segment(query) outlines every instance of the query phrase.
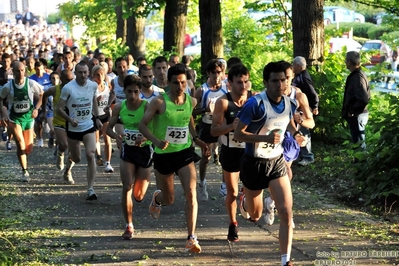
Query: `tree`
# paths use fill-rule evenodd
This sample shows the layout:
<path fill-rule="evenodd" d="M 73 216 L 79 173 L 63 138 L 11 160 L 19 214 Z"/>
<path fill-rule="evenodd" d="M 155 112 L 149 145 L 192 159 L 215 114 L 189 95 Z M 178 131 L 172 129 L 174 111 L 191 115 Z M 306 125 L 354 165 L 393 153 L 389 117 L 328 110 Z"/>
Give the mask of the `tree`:
<path fill-rule="evenodd" d="M 323 56 L 324 52 L 324 27 L 323 12 L 324 0 L 292 0 L 292 15 L 294 56 L 302 56 L 307 59 L 308 65 L 320 65 L 324 60 Z"/>
<path fill-rule="evenodd" d="M 212 0 L 200 0 L 199 3 L 200 20 L 201 34 L 201 57 L 202 73 L 205 77 L 206 73 L 205 67 L 209 60 L 216 58 L 223 58 L 223 38 L 221 16 L 221 12 L 220 1 Z"/>
<path fill-rule="evenodd" d="M 182 57 L 184 50 L 184 44 L 186 24 L 187 12 L 188 4 L 188 0 L 166 0 L 165 14 L 164 25 L 164 52 L 172 52 L 174 46 L 178 55 Z"/>

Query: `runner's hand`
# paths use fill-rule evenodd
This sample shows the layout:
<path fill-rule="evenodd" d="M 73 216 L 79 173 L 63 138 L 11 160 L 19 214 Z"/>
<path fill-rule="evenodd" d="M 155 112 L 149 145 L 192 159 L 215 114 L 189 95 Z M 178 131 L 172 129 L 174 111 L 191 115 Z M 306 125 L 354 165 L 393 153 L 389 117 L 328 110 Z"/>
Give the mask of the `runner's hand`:
<path fill-rule="evenodd" d="M 160 141 L 159 139 L 156 144 L 155 142 L 154 144 L 155 146 L 163 150 L 165 150 L 168 146 L 169 142 L 165 140 Z"/>
<path fill-rule="evenodd" d="M 266 135 L 265 136 L 265 141 L 263 142 L 273 143 L 271 144 L 276 144 L 280 143 L 280 142 L 282 131 L 281 129 L 276 129 L 269 131 L 270 132 Z"/>

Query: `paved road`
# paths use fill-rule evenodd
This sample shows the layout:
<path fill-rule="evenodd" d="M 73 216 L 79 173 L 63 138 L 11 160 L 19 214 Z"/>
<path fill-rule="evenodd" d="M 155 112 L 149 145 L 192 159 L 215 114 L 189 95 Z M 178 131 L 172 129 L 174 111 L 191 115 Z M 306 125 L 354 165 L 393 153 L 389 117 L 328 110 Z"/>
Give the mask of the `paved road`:
<path fill-rule="evenodd" d="M 135 237 L 130 241 L 121 240 L 124 224 L 120 204 L 121 184 L 119 180 L 118 156 L 114 154 L 111 160 L 116 172 L 112 174 L 98 173 L 95 188 L 99 198 L 96 202 L 85 202 L 86 185 L 85 176 L 86 168 L 83 162 L 74 167 L 73 173 L 76 184 L 72 186 L 61 183 L 61 173 L 55 170 L 54 159 L 51 150 L 46 148 L 35 148 L 30 160 L 32 181 L 28 184 L 18 182 L 19 174 L 15 153 L 5 151 L 3 141 L 0 152 L 1 162 L 10 162 L 0 170 L 8 173 L 7 181 L 22 191 L 24 197 L 29 197 L 29 207 L 33 209 L 40 207 L 47 210 L 41 221 L 31 222 L 38 227 L 63 230 L 64 236 L 45 240 L 51 243 L 59 242 L 70 254 L 63 259 L 63 264 L 129 265 L 280 265 L 280 258 L 278 240 L 278 218 L 273 226 L 255 225 L 239 217 L 239 233 L 240 241 L 230 246 L 226 240 L 228 223 L 223 200 L 218 193 L 221 175 L 221 167 L 210 164 L 208 177 L 209 197 L 208 202 L 199 202 L 197 229 L 197 235 L 203 250 L 201 254 L 189 254 L 184 251 L 186 232 L 183 195 L 179 180 L 175 179 L 176 196 L 174 205 L 163 207 L 159 221 L 149 217 L 148 208 L 155 185 L 154 177 L 143 202 L 135 204 L 134 215 Z M 370 257 L 368 251 L 387 248 L 348 234 L 356 226 L 349 222 L 369 221 L 369 216 L 322 200 L 317 194 L 303 188 L 294 182 L 295 216 L 295 225 L 292 258 L 296 265 L 332 265 L 323 263 L 329 258 L 336 257 L 335 265 L 392 265 L 394 261 L 399 262 L 398 258 L 385 260 L 381 258 Z M 345 257 L 343 251 L 357 251 L 362 258 Z"/>

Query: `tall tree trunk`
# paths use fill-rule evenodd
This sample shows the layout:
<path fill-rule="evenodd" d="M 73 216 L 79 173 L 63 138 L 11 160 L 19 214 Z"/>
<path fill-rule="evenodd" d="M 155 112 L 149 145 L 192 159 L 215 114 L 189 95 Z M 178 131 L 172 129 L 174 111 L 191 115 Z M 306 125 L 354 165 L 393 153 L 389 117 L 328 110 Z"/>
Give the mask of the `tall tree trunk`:
<path fill-rule="evenodd" d="M 294 56 L 302 56 L 306 59 L 309 66 L 317 65 L 321 64 L 324 60 L 323 56 L 324 52 L 324 25 L 323 12 L 324 0 L 292 0 L 292 18 L 293 32 Z"/>
<path fill-rule="evenodd" d="M 187 12 L 188 4 L 188 0 L 166 0 L 166 3 L 164 19 L 164 52 L 171 52 L 174 46 L 176 49 L 176 53 L 181 57 L 184 52 L 184 44 L 186 24 Z"/>
<path fill-rule="evenodd" d="M 206 66 L 209 60 L 223 57 L 223 44 L 222 27 L 221 12 L 220 1 L 214 0 L 199 0 L 200 25 L 201 31 L 201 71 L 204 77 L 206 76 Z"/>
<path fill-rule="evenodd" d="M 121 38 L 123 44 L 126 43 L 127 31 L 127 23 L 126 19 L 123 18 L 123 15 L 122 6 L 115 6 L 115 11 L 117 19 L 116 38 Z"/>
<path fill-rule="evenodd" d="M 127 19 L 127 44 L 129 48 L 130 52 L 130 54 L 132 54 L 134 58 L 136 58 L 145 54 L 145 39 L 144 35 L 145 23 L 145 18 L 143 17 L 138 17 L 132 16 Z"/>

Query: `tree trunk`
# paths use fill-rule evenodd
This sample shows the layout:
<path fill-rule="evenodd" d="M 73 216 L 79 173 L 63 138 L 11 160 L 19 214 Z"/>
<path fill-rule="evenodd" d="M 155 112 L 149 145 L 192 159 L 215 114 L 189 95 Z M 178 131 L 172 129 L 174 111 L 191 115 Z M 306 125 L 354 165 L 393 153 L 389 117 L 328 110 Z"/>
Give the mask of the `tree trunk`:
<path fill-rule="evenodd" d="M 115 11 L 117 19 L 116 38 L 121 38 L 123 44 L 126 43 L 127 31 L 127 23 L 126 19 L 123 18 L 123 15 L 122 6 L 115 6 Z"/>
<path fill-rule="evenodd" d="M 126 19 L 127 23 L 127 34 L 126 43 L 129 48 L 129 53 L 133 55 L 134 59 L 144 55 L 145 53 L 145 17 L 138 16 L 134 14 L 132 14 Z M 128 4 L 128 10 L 132 7 L 133 3 L 128 1 L 127 6 Z"/>
<path fill-rule="evenodd" d="M 223 57 L 223 44 L 222 27 L 221 12 L 220 1 L 214 0 L 199 0 L 200 23 L 201 33 L 201 71 L 204 77 L 206 77 L 206 66 L 209 60 Z"/>
<path fill-rule="evenodd" d="M 323 12 L 324 0 L 292 0 L 292 18 L 293 32 L 294 56 L 302 56 L 306 59 L 309 66 L 320 65 L 324 60 L 323 56 L 324 52 L 324 25 Z"/>
<path fill-rule="evenodd" d="M 176 49 L 176 53 L 181 57 L 184 52 L 184 45 L 186 24 L 188 0 L 166 0 L 166 3 L 164 19 L 164 52 L 172 52 L 174 46 Z"/>

